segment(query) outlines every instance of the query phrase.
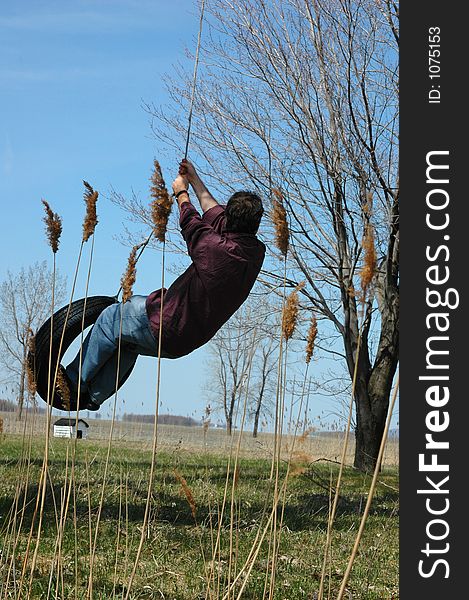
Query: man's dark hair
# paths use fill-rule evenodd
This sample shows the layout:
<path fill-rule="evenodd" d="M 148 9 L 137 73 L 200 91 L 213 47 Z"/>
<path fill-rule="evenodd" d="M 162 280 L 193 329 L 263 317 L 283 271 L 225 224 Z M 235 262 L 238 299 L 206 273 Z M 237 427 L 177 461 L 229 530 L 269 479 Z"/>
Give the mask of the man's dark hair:
<path fill-rule="evenodd" d="M 250 233 L 256 234 L 264 211 L 261 198 L 256 193 L 244 190 L 234 193 L 229 199 L 225 210 L 226 224 L 225 229 L 227 232 Z"/>

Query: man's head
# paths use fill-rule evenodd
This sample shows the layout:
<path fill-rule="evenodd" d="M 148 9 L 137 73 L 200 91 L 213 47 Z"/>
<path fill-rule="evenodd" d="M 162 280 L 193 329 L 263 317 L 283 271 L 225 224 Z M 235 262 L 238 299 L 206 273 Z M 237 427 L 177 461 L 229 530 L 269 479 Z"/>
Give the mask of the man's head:
<path fill-rule="evenodd" d="M 257 194 L 249 191 L 240 191 L 233 194 L 229 199 L 225 211 L 226 223 L 225 230 L 228 232 L 249 233 L 256 234 L 264 211 L 261 199 Z"/>

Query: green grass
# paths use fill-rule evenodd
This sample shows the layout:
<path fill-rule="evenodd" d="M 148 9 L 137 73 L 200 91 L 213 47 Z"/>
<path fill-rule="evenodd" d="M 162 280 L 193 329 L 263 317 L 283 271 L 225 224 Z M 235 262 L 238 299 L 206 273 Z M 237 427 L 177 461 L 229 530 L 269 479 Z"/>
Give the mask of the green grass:
<path fill-rule="evenodd" d="M 145 542 L 130 598 L 156 598 L 182 600 L 205 598 L 207 586 L 204 573 L 212 557 L 212 546 L 217 530 L 226 477 L 227 457 L 188 452 L 181 450 L 158 452 L 149 523 L 145 533 Z M 141 533 L 150 467 L 151 453 L 147 447 L 119 442 L 113 445 L 100 523 L 93 582 L 93 598 L 121 598 L 126 589 Z M 329 506 L 329 481 L 337 478 L 337 464 L 318 462 L 307 465 L 289 480 L 276 574 L 275 600 L 313 598 L 319 585 Z M 365 532 L 348 586 L 349 597 L 369 600 L 398 598 L 398 489 L 397 468 L 386 468 L 381 474 Z M 68 598 L 85 598 L 89 571 L 90 541 L 88 501 L 91 505 L 93 536 L 103 479 L 106 445 L 84 441 L 77 444 L 75 503 L 71 502 L 62 545 L 60 577 L 53 572 L 51 597 Z M 11 540 L 8 523 L 18 483 L 25 480 L 26 464 L 21 464 L 22 442 L 20 438 L 4 436 L 0 443 L 0 580 L 4 583 L 10 570 L 8 589 L 0 583 L 0 598 L 27 598 L 27 585 L 20 596 L 16 591 L 37 494 L 44 445 L 39 439 L 33 441 L 24 517 L 12 569 Z M 234 572 L 238 570 L 248 555 L 261 522 L 265 522 L 265 507 L 271 503 L 270 462 L 264 459 L 242 458 L 235 495 L 236 512 L 232 561 Z M 335 598 L 356 535 L 371 478 L 347 467 L 345 474 L 334 528 L 330 579 L 326 584 L 326 597 Z M 64 440 L 52 440 L 50 447 L 50 472 L 52 485 L 48 485 L 41 540 L 30 598 L 46 598 L 57 535 L 56 508 L 60 512 L 63 489 L 67 446 L 71 449 L 71 444 Z M 262 598 L 268 561 L 268 544 L 266 540 L 249 578 L 243 598 L 257 600 Z M 221 525 L 221 547 L 214 566 L 223 590 L 229 562 L 230 497 Z M 173 473 L 175 469 L 186 479 L 196 502 L 196 524 L 180 484 Z M 19 504 L 18 520 L 25 497 L 22 492 Z M 76 533 L 73 520 L 74 506 L 77 517 Z"/>

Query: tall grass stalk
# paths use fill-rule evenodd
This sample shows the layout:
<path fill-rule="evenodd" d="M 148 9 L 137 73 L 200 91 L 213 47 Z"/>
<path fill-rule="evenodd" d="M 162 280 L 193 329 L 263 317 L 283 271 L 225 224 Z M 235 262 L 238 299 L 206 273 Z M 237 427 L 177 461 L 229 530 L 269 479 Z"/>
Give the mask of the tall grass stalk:
<path fill-rule="evenodd" d="M 364 530 L 373 498 L 376 485 L 381 466 L 390 425 L 399 387 L 399 374 L 398 372 L 392 397 L 382 438 L 370 488 L 367 496 L 367 500 L 355 541 L 341 584 L 337 598 L 337 600 L 342 600 L 346 587 Z"/>
<path fill-rule="evenodd" d="M 363 214 L 365 223 L 362 244 L 364 251 L 364 262 L 363 267 L 360 273 L 360 280 L 362 291 L 360 301 L 361 305 L 362 319 L 358 332 L 357 345 L 352 382 L 352 386 L 346 430 L 340 466 L 332 510 L 328 521 L 325 550 L 324 555 L 318 596 L 318 600 L 323 600 L 324 582 L 326 565 L 330 552 L 332 529 L 335 517 L 344 467 L 349 438 L 351 423 L 359 360 L 361 348 L 362 334 L 366 319 L 365 310 L 365 305 L 376 270 L 376 253 L 374 241 L 374 230 L 371 222 L 372 208 L 372 195 L 367 193 L 366 203 L 364 207 Z"/>
<path fill-rule="evenodd" d="M 234 462 L 232 482 L 231 493 L 230 516 L 229 549 L 228 580 L 227 585 L 230 589 L 232 567 L 233 547 L 233 533 L 235 506 L 235 499 L 236 489 L 238 482 L 238 468 L 241 444 L 244 428 L 247 410 L 247 406 L 251 373 L 252 369 L 253 358 L 257 348 L 255 344 L 253 344 L 250 351 L 248 361 L 248 370 L 245 384 L 243 408 L 240 429 L 238 437 Z M 257 335 L 257 331 L 255 330 L 253 338 L 256 339 Z"/>
<path fill-rule="evenodd" d="M 308 378 L 309 360 L 306 365 L 301 395 L 295 426 L 293 433 L 293 437 L 288 458 L 287 468 L 284 482 L 281 508 L 281 512 L 277 545 L 276 549 L 275 560 L 277 560 L 279 550 L 283 524 L 285 507 L 286 505 L 286 497 L 289 479 L 291 472 L 291 468 L 296 447 L 300 422 L 300 416 L 302 412 L 303 403 L 305 395 L 307 376 Z"/>
<path fill-rule="evenodd" d="M 279 471 L 281 459 L 281 451 L 283 436 L 283 432 L 287 378 L 288 350 L 288 343 L 293 335 L 297 324 L 299 307 L 298 294 L 299 290 L 303 284 L 299 284 L 292 292 L 285 301 L 282 312 L 282 336 L 285 340 L 285 349 L 283 359 L 283 363 L 280 390 L 280 400 L 277 439 L 276 455 L 274 458 L 275 462 L 274 505 L 278 506 L 279 500 Z M 269 542 L 269 556 L 272 551 L 269 592 L 268 598 L 271 600 L 274 594 L 276 569 L 278 552 L 278 518 L 277 511 L 275 511 L 272 524 L 272 535 Z M 267 571 L 269 568 L 269 558 L 267 564 Z M 264 587 L 264 598 L 266 591 Z M 286 280 L 286 272 L 284 280 Z"/>
<path fill-rule="evenodd" d="M 278 503 L 273 502 L 269 516 L 263 529 L 259 529 L 254 542 L 251 547 L 251 549 L 242 567 L 233 581 L 229 590 L 223 595 L 222 600 L 228 600 L 229 596 L 236 585 L 241 578 L 244 579 L 236 597 L 236 600 L 240 600 L 240 599 L 249 580 L 249 578 L 260 551 L 263 545 L 264 541 L 272 526 L 273 517 L 278 508 Z M 285 485 L 285 481 L 284 481 L 279 493 L 283 493 L 283 486 Z"/>
<path fill-rule="evenodd" d="M 5 592 L 4 598 L 7 598 L 9 582 L 11 574 L 13 574 L 13 583 L 16 588 L 15 557 L 20 539 L 25 512 L 26 508 L 31 466 L 32 430 L 32 425 L 36 408 L 34 407 L 32 422 L 30 416 L 30 412 L 26 410 L 22 434 L 22 443 L 18 476 L 14 499 L 8 516 L 7 525 L 7 529 L 5 535 L 6 546 L 2 552 L 2 556 L 5 562 L 9 561 L 6 579 L 3 583 L 2 587 Z M 29 432 L 27 449 L 25 452 L 25 443 L 28 426 L 29 424 Z M 24 489 L 22 507 L 18 510 L 19 504 L 23 488 Z M 18 511 L 20 515 L 18 525 L 17 523 Z M 23 474 L 26 467 L 26 475 Z"/>
<path fill-rule="evenodd" d="M 348 446 L 353 409 L 353 404 L 357 377 L 359 356 L 361 344 L 361 336 L 363 325 L 363 321 L 358 333 L 357 347 L 355 360 L 354 369 L 347 421 L 339 469 L 332 508 L 328 519 L 326 537 L 318 596 L 318 600 L 322 600 L 324 592 L 324 585 L 327 563 L 330 556 L 331 547 L 332 531 L 337 509 L 338 502 Z"/>
<path fill-rule="evenodd" d="M 35 566 L 37 559 L 42 527 L 42 522 L 46 489 L 51 416 L 52 412 L 51 398 L 56 388 L 59 368 L 59 363 L 51 365 L 53 324 L 53 319 L 55 304 L 56 255 L 62 230 L 62 222 L 60 217 L 51 210 L 47 202 L 42 200 L 47 214 L 45 218 L 47 235 L 53 254 L 53 267 L 51 313 L 51 327 L 49 357 L 47 402 L 46 433 L 45 450 L 39 485 L 38 501 L 39 505 L 39 519 L 36 544 L 31 567 L 29 592 L 31 589 Z M 93 226 L 90 222 L 86 230 L 85 228 L 79 251 L 68 309 L 66 315 L 59 346 L 59 357 L 62 349 L 65 331 L 71 309 L 83 247 L 91 228 L 96 225 L 97 220 Z M 21 591 L 23 581 L 36 517 L 38 504 L 34 512 L 24 562 L 20 586 Z M 54 368 L 54 377 L 52 389 L 50 384 L 51 380 L 52 368 Z"/>
<path fill-rule="evenodd" d="M 158 343 L 157 375 L 153 435 L 150 471 L 144 515 L 140 539 L 131 573 L 128 582 L 125 596 L 125 600 L 129 600 L 131 589 L 137 570 L 145 538 L 145 532 L 148 524 L 151 500 L 156 461 L 156 456 L 158 437 L 158 423 L 160 396 L 161 370 L 162 337 L 163 323 L 164 292 L 163 294 L 165 279 L 165 258 L 166 242 L 163 240 L 162 255 L 162 271 L 160 313 Z"/>
<path fill-rule="evenodd" d="M 214 586 L 215 568 L 216 559 L 218 554 L 218 563 L 221 564 L 221 536 L 223 521 L 226 509 L 228 497 L 228 492 L 231 473 L 231 466 L 234 459 L 233 455 L 234 449 L 235 437 L 233 434 L 231 438 L 229 456 L 228 454 L 225 482 L 221 507 L 218 507 L 218 522 L 217 535 L 214 548 L 212 544 L 212 557 L 207 590 L 206 595 L 211 594 L 210 583 L 213 579 Z M 221 585 L 221 573 L 217 569 L 217 589 L 215 598 L 219 598 Z M 239 395 L 236 404 L 236 408 L 233 423 L 237 423 L 239 414 Z M 249 379 L 250 377 L 250 369 L 252 365 L 252 359 L 253 355 L 252 350 L 248 359 L 249 363 Z M 236 469 L 233 469 L 232 488 L 236 475 Z M 239 457 L 239 448 L 237 454 Z M 230 523 L 231 521 L 231 513 L 230 514 Z"/>
<path fill-rule="evenodd" d="M 116 589 L 119 558 L 120 546 L 121 523 L 122 515 L 123 493 L 122 466 L 121 467 L 119 477 L 119 502 L 118 515 L 117 524 L 118 522 L 117 531 L 115 549 L 114 573 L 113 578 L 113 584 L 112 599 L 115 600 L 116 596 Z"/>
<path fill-rule="evenodd" d="M 116 389 L 114 396 L 112 415 L 110 429 L 108 439 L 102 484 L 101 486 L 100 497 L 94 532 L 94 536 L 90 558 L 87 597 L 91 600 L 93 596 L 93 571 L 100 523 L 103 505 L 109 467 L 111 450 L 114 431 L 116 412 L 120 371 L 121 342 L 123 317 L 123 306 L 121 303 L 119 330 L 119 334 L 117 356 L 116 383 Z"/>
<path fill-rule="evenodd" d="M 83 226 L 83 237 L 82 244 L 91 237 L 91 245 L 85 290 L 84 303 L 81 326 L 79 358 L 79 367 L 77 389 L 77 409 L 75 419 L 75 427 L 78 431 L 79 412 L 80 410 L 79 400 L 81 392 L 81 379 L 83 347 L 86 309 L 93 262 L 94 246 L 94 230 L 93 223 L 96 224 L 95 204 L 91 204 L 87 212 Z M 69 509 L 70 499 L 72 495 L 72 490 L 75 483 L 75 474 L 76 456 L 78 439 L 76 436 L 72 441 L 68 440 L 65 476 L 64 484 L 65 496 L 64 500 L 65 506 L 61 514 L 59 535 L 60 541 L 58 548 L 58 554 L 61 555 L 61 551 L 63 536 Z M 69 470 L 69 448 L 71 444 L 71 464 Z M 76 517 L 73 521 L 76 537 Z M 65 329 L 65 325 L 62 334 L 62 341 Z M 76 515 L 76 506 L 73 513 Z M 72 496 L 75 498 L 75 490 Z M 67 477 L 70 471 L 70 478 Z M 90 186 L 85 181 L 85 185 Z M 72 297 L 69 306 L 71 306 Z M 69 410 L 69 418 L 71 417 Z"/>
<path fill-rule="evenodd" d="M 32 560 L 29 583 L 28 596 L 30 596 L 33 580 L 34 572 L 38 554 L 41 536 L 44 507 L 48 476 L 49 444 L 51 416 L 52 411 L 51 396 L 54 392 L 50 384 L 52 365 L 52 353 L 53 319 L 55 304 L 56 258 L 56 253 L 58 249 L 58 241 L 61 231 L 61 222 L 60 217 L 52 212 L 45 202 L 46 211 L 48 215 L 46 221 L 49 239 L 53 254 L 53 268 L 52 283 L 51 306 L 51 322 L 49 354 L 48 377 L 45 447 L 43 460 L 38 490 L 37 502 L 32 521 L 27 545 L 19 588 L 21 593 L 24 578 L 26 571 L 29 553 L 35 522 L 35 518 L 39 508 L 39 518 L 36 542 Z"/>

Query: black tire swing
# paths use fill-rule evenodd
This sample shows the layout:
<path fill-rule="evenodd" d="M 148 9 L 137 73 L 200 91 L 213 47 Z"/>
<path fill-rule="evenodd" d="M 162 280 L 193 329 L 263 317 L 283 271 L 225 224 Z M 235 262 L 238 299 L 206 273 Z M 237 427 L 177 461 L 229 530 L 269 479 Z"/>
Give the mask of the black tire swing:
<path fill-rule="evenodd" d="M 61 308 L 54 313 L 52 319 L 52 333 L 51 329 L 51 318 L 45 321 L 36 333 L 35 338 L 34 350 L 29 352 L 27 358 L 29 367 L 34 375 L 38 395 L 47 403 L 49 394 L 49 401 L 53 407 L 63 410 L 77 411 L 77 397 L 70 397 L 70 408 L 65 410 L 63 398 L 54 386 L 55 372 L 63 356 L 74 340 L 81 334 L 82 330 L 95 323 L 97 319 L 104 309 L 119 301 L 116 297 L 106 296 L 92 296 L 77 300 Z M 127 377 L 121 379 L 118 388 L 122 385 Z M 49 363 L 51 366 L 49 383 Z"/>

